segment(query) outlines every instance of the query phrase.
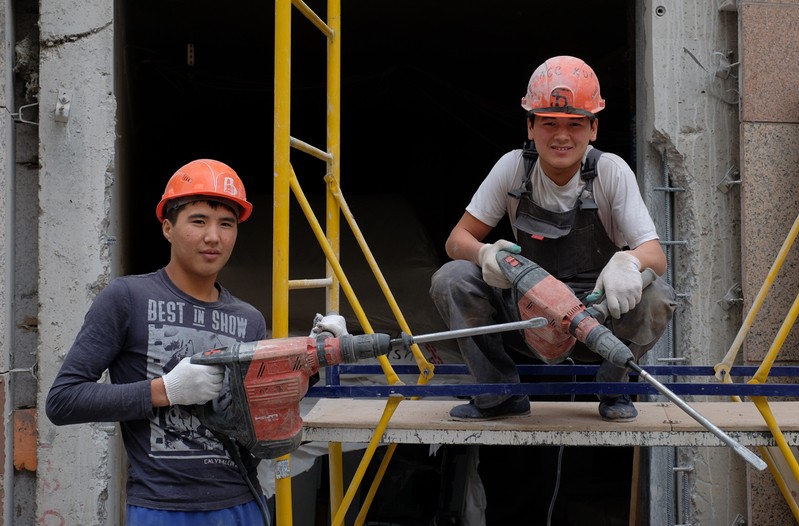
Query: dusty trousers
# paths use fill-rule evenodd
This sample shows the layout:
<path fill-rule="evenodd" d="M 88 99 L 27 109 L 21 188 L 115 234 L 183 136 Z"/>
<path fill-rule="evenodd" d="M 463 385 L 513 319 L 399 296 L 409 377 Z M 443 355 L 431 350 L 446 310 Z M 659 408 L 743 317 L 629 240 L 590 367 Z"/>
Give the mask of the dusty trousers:
<path fill-rule="evenodd" d="M 489 325 L 519 320 L 518 310 L 512 299 L 512 289 L 497 289 L 484 282 L 480 266 L 465 260 L 452 260 L 443 265 L 431 278 L 430 295 L 448 329 L 452 330 Z M 676 293 L 664 279 L 659 278 L 644 290 L 640 304 L 617 320 L 609 318 L 605 324 L 620 340 L 627 344 L 637 361 L 654 346 L 665 331 L 676 307 Z M 477 383 L 519 383 L 520 379 L 515 362 L 508 350 L 535 357 L 525 343 L 519 331 L 513 331 L 457 339 L 464 362 Z M 628 379 L 627 369 L 603 360 L 595 377 L 598 382 L 624 382 Z M 491 408 L 508 399 L 511 395 L 478 394 L 474 403 L 481 408 Z M 578 342 L 571 354 L 574 359 L 584 361 L 598 361 L 602 359 Z"/>

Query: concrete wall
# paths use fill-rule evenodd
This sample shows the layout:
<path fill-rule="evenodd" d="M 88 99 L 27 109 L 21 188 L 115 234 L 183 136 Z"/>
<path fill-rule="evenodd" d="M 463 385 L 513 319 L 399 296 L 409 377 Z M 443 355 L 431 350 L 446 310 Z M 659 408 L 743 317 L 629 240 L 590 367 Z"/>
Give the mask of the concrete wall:
<path fill-rule="evenodd" d="M 95 424 L 54 428 L 44 414 L 44 398 L 95 294 L 107 283 L 114 270 L 111 266 L 110 226 L 115 213 L 111 199 L 114 180 L 115 127 L 113 2 L 106 0 L 77 1 L 43 0 L 40 4 L 40 118 L 39 229 L 39 356 L 40 372 L 39 423 L 40 437 L 38 477 L 37 519 L 44 524 L 68 524 L 105 525 L 118 523 L 120 490 L 117 466 L 120 462 L 116 424 Z M 63 94 L 69 102 L 69 113 L 65 121 L 56 120 L 59 94 Z"/>
<path fill-rule="evenodd" d="M 670 264 L 674 285 L 683 298 L 674 323 L 674 355 L 693 365 L 715 365 L 724 358 L 799 211 L 799 192 L 795 187 L 799 164 L 799 102 L 797 62 L 799 55 L 799 1 L 771 2 L 645 2 L 640 13 L 643 75 L 639 91 L 640 151 L 644 153 L 646 174 L 642 187 L 652 209 L 657 209 L 658 198 L 652 186 L 671 186 L 684 190 L 673 194 L 671 218 L 661 217 L 659 223 L 678 243 L 671 250 Z M 743 517 L 751 524 L 789 524 L 794 520 L 770 473 L 756 473 L 725 448 L 684 448 L 674 453 L 675 465 L 681 469 L 673 478 L 666 468 L 658 475 L 656 462 L 650 479 L 673 484 L 679 500 L 670 518 L 675 523 L 706 524 L 730 524 Z M 761 363 L 794 297 L 796 258 L 795 249 L 785 261 L 779 285 L 769 294 L 736 362 Z M 788 337 L 778 360 L 789 363 L 795 362 L 796 334 Z M 668 349 L 660 348 L 662 358 Z"/>
<path fill-rule="evenodd" d="M 0 211 L 0 257 L 0 305 L 6 306 L 0 316 L 0 347 L 3 351 L 0 355 L 0 370 L 10 370 L 10 355 L 8 351 L 12 337 L 12 320 L 11 311 L 12 299 L 11 274 L 13 267 L 13 241 L 12 228 L 13 216 L 9 212 L 13 210 L 13 151 L 10 147 L 14 142 L 14 121 L 10 115 L 3 111 L 0 123 L 0 142 L 4 147 L 0 148 Z M 4 73 L 0 78 L 0 105 L 14 108 L 11 67 L 13 60 L 13 31 L 10 26 L 9 16 L 4 8 L 0 18 L 0 28 L 4 37 L 0 40 L 4 45 L 0 53 L 0 65 Z M 5 424 L 5 417 L 0 427 L 3 436 L 2 461 L 3 468 L 2 483 L 2 508 L 0 512 L 4 516 L 8 506 L 5 488 L 9 486 L 10 472 L 9 452 L 5 445 L 14 442 Z M 2 397 L 4 416 L 14 409 L 7 402 L 7 383 L 4 376 L 0 381 L 3 392 Z"/>
<path fill-rule="evenodd" d="M 661 238 L 673 243 L 666 246 L 672 283 L 680 297 L 671 335 L 672 345 L 664 342 L 646 358 L 650 363 L 675 356 L 682 365 L 714 365 L 720 361 L 733 339 L 741 318 L 740 303 L 727 304 L 723 299 L 729 290 L 740 284 L 739 219 L 739 187 L 718 187 L 728 173 L 738 168 L 738 105 L 737 82 L 733 76 L 716 75 L 724 61 L 737 62 L 737 13 L 717 10 L 716 2 L 645 1 L 638 13 L 639 85 L 638 96 L 640 132 L 638 149 L 644 160 L 642 191 L 651 210 L 662 212 L 657 219 Z M 744 463 L 726 448 L 681 448 L 678 452 L 656 447 L 649 452 L 651 497 L 649 502 L 652 524 L 731 524 L 738 514 L 746 516 Z M 697 498 L 683 497 L 701 491 Z M 678 494 L 676 505 L 670 494 Z"/>
<path fill-rule="evenodd" d="M 0 9 L 3 50 L 2 55 L 2 107 L 2 155 L 0 184 L 2 199 L 2 255 L 0 266 L 3 314 L 0 318 L 2 355 L 0 368 L 4 375 L 5 443 L 3 519 L 6 523 L 33 523 L 36 493 L 36 457 L 24 454 L 37 443 L 37 426 L 18 426 L 14 425 L 36 415 L 38 388 L 36 373 L 38 354 L 38 240 L 35 234 L 38 222 L 38 29 L 38 7 L 36 2 L 22 0 L 18 2 L 5 2 Z"/>

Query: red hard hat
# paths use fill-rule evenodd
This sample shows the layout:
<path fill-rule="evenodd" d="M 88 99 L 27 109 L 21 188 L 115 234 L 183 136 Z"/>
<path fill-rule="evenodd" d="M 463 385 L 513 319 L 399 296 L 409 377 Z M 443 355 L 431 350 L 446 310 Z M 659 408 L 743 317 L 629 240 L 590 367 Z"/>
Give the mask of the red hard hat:
<path fill-rule="evenodd" d="M 529 81 L 526 94 L 521 101 L 522 108 L 530 112 L 551 117 L 592 117 L 605 107 L 605 101 L 601 98 L 599 82 L 592 68 L 579 58 L 568 56 L 558 56 L 547 60 L 536 69 Z"/>
<path fill-rule="evenodd" d="M 243 222 L 250 216 L 253 206 L 247 201 L 244 185 L 234 170 L 222 162 L 209 159 L 199 159 L 186 164 L 174 173 L 167 184 L 161 200 L 156 209 L 156 214 L 159 221 L 163 222 L 165 218 L 164 208 L 166 203 L 171 200 L 191 196 L 218 198 L 224 202 L 230 202 L 239 207 L 239 222 Z"/>

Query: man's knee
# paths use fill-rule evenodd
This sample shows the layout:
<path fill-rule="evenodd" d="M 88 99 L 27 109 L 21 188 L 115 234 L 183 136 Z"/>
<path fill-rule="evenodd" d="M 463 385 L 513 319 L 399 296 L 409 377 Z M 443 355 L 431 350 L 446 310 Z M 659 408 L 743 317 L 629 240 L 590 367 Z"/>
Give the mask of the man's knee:
<path fill-rule="evenodd" d="M 479 273 L 480 268 L 476 265 L 468 261 L 462 260 L 453 260 L 446 263 L 435 272 L 431 279 L 431 284 L 430 293 L 433 298 L 437 295 L 445 294 L 452 289 L 461 287 L 468 283 L 472 282 L 476 276 L 482 277 Z"/>
<path fill-rule="evenodd" d="M 672 317 L 677 305 L 677 298 L 676 293 L 672 287 L 663 278 L 658 278 L 648 287 L 642 292 L 642 302 L 649 316 L 653 319 L 662 319 L 669 321 Z"/>
<path fill-rule="evenodd" d="M 643 346 L 655 343 L 665 331 L 672 318 L 677 304 L 675 291 L 664 279 L 658 278 L 643 291 L 640 303 L 631 311 L 622 316 L 620 320 L 613 320 L 612 330 L 617 337 L 629 341 L 634 344 Z"/>

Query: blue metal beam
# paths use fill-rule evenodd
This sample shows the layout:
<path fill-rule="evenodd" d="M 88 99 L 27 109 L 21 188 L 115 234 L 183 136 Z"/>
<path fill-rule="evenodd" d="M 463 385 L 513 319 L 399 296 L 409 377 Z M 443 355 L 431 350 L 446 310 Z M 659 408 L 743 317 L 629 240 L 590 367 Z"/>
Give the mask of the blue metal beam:
<path fill-rule="evenodd" d="M 314 398 L 336 398 L 387 397 L 393 395 L 401 395 L 407 397 L 465 397 L 480 393 L 493 394 L 522 394 L 546 396 L 555 395 L 626 394 L 661 394 L 647 382 L 637 381 L 637 374 L 631 373 L 630 382 L 622 383 L 612 382 L 570 381 L 577 376 L 594 376 L 598 365 L 519 365 L 519 371 L 522 376 L 531 375 L 564 376 L 564 381 L 554 382 L 525 382 L 518 384 L 446 384 L 406 385 L 316 385 L 310 388 L 307 396 Z M 799 384 L 771 384 L 721 383 L 714 379 L 708 382 L 661 382 L 669 389 L 678 395 L 799 397 Z M 712 376 L 716 373 L 711 366 L 649 366 L 644 370 L 654 376 Z M 380 366 L 360 365 L 338 365 L 339 374 L 377 375 L 382 373 Z M 445 365 L 436 367 L 436 376 L 451 374 L 469 374 L 465 365 Z M 799 367 L 788 366 L 784 367 L 772 367 L 770 376 L 777 377 L 799 376 Z M 752 376 L 758 368 L 753 366 L 732 367 L 731 377 L 741 377 Z M 419 369 L 414 366 L 393 366 L 396 374 L 417 374 Z"/>

